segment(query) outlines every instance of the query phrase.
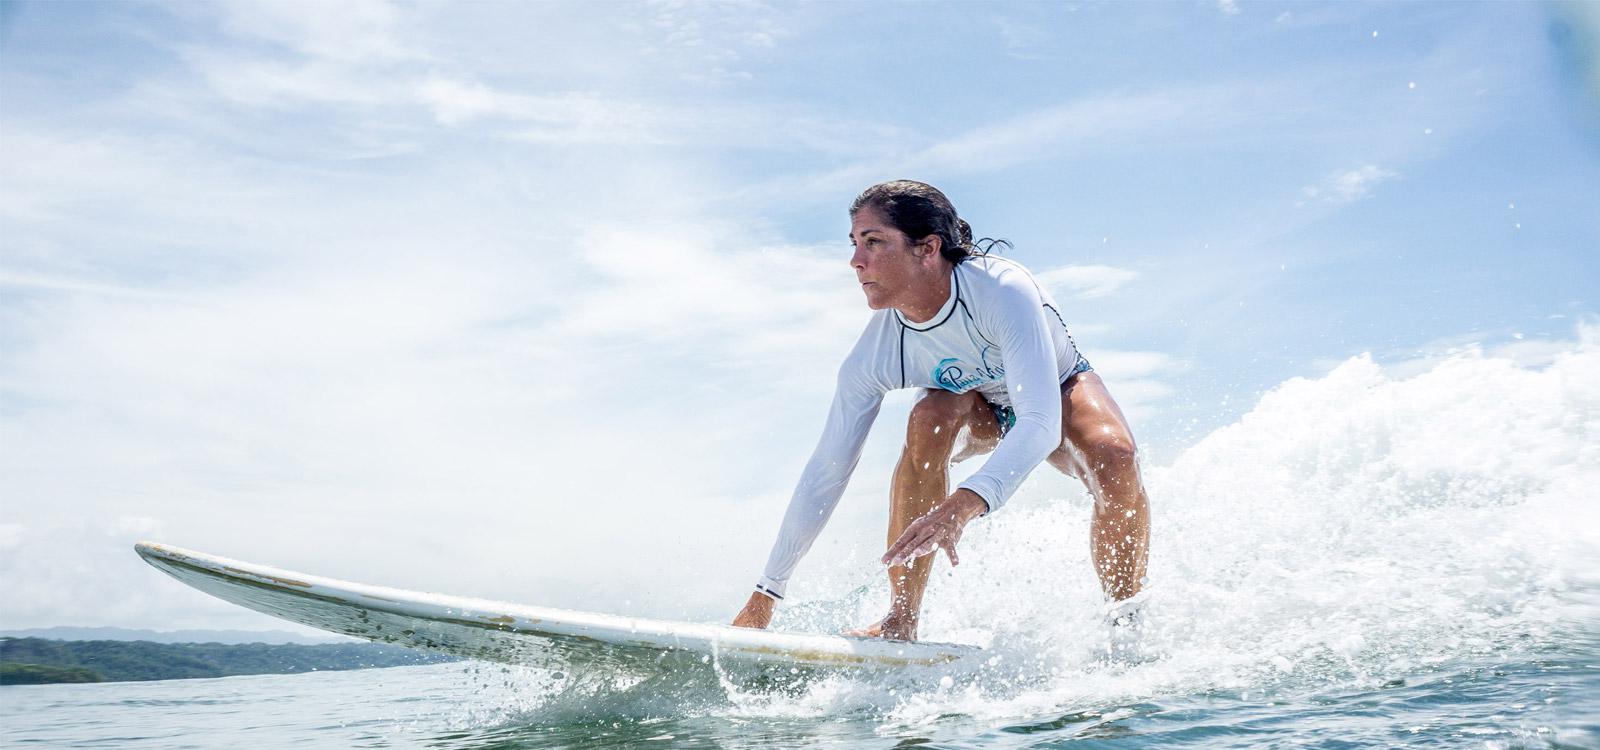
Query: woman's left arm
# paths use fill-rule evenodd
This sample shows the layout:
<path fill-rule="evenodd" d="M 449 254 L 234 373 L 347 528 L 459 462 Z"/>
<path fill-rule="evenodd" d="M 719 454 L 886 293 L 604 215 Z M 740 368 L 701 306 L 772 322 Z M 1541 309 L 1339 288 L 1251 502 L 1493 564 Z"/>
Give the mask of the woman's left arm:
<path fill-rule="evenodd" d="M 982 497 L 989 513 L 1000 509 L 1030 472 L 1060 445 L 1062 422 L 1060 380 L 1051 333 L 1042 300 L 1033 279 L 1019 268 L 1003 271 L 993 304 L 983 306 L 978 322 L 997 336 L 1005 367 L 1004 379 L 1017 421 L 980 469 L 958 486 Z"/>

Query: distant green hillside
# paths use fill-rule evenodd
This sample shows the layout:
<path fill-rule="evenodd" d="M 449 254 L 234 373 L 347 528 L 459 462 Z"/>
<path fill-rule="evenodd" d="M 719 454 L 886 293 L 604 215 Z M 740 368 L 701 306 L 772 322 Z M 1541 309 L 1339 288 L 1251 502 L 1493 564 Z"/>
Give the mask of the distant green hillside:
<path fill-rule="evenodd" d="M 67 668 L 12 662 L 0 662 L 0 685 L 103 682 L 105 678 L 92 670 L 79 667 Z"/>
<path fill-rule="evenodd" d="M 281 644 L 157 643 L 142 641 L 68 641 L 33 638 L 0 638 L 0 685 L 73 682 L 130 681 L 201 678 L 257 674 L 285 674 L 316 671 L 332 671 L 436 663 L 453 660 L 448 657 L 397 647 L 366 643 L 310 645 Z"/>

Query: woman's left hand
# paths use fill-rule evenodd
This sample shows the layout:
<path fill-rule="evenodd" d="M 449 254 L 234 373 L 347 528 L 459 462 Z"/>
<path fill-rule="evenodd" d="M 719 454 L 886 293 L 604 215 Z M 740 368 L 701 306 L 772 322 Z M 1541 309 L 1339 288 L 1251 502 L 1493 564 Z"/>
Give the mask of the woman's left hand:
<path fill-rule="evenodd" d="M 956 546 L 967 522 L 987 511 L 987 503 L 975 493 L 966 489 L 959 489 L 925 515 L 914 521 L 890 547 L 881 560 L 886 566 L 904 565 L 909 561 L 940 548 L 944 549 L 953 567 L 959 564 Z"/>

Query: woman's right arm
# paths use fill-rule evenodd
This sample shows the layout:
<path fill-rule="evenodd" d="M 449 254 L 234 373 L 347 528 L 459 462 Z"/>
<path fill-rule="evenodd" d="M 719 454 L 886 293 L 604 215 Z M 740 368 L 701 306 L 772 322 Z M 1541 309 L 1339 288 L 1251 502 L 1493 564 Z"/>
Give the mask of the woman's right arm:
<path fill-rule="evenodd" d="M 771 616 L 773 600 L 782 600 L 790 576 L 823 528 L 844 491 L 860 457 L 865 440 L 881 405 L 885 390 L 857 366 L 861 359 L 852 355 L 840 370 L 835 396 L 821 437 L 794 491 L 764 571 L 749 602 L 734 621 L 735 626 L 765 627 Z"/>

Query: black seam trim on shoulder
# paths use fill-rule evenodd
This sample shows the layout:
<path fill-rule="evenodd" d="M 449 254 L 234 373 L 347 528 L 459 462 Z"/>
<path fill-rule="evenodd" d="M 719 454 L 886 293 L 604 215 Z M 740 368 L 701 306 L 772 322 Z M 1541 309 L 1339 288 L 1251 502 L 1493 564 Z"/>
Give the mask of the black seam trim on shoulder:
<path fill-rule="evenodd" d="M 1049 304 L 1044 304 L 1041 306 L 1051 311 L 1055 316 L 1063 329 L 1064 333 L 1068 332 L 1068 328 L 1065 323 L 1058 310 Z M 1069 337 L 1070 339 L 1070 333 L 1068 333 Z"/>
<path fill-rule="evenodd" d="M 1064 334 L 1081 360 L 1083 356 L 1081 351 L 1070 332 L 1069 327 L 1065 324 L 1064 320 L 1056 308 L 1048 304 L 1044 304 L 1043 307 L 1050 310 L 1055 316 L 1062 327 Z"/>
<path fill-rule="evenodd" d="M 902 383 L 901 388 L 908 387 L 906 372 L 904 345 L 906 327 L 902 321 L 900 324 L 900 332 L 898 349 L 900 364 L 900 374 Z"/>
<path fill-rule="evenodd" d="M 1000 347 L 987 337 L 983 332 L 975 317 L 967 306 L 964 300 L 957 300 L 969 320 L 973 322 L 972 329 L 984 342 L 993 347 L 999 349 Z"/>
<path fill-rule="evenodd" d="M 1084 358 L 1081 351 L 1070 333 L 1070 329 L 1057 309 L 1049 304 L 1041 303 L 1042 307 L 1049 309 L 1057 319 L 1070 343 L 1080 359 Z M 1010 263 L 1025 272 L 1029 279 L 1033 283 L 1042 300 L 1044 291 L 1039 283 L 1027 269 L 1018 262 L 1009 258 L 986 255 L 982 257 Z"/>
<path fill-rule="evenodd" d="M 1027 269 L 1018 262 L 1008 258 L 996 256 L 993 259 L 1008 262 L 1022 270 L 1035 287 L 1042 300 L 1044 296 L 1044 290 L 1032 273 L 1027 271 Z M 1071 342 L 1070 328 L 1065 324 L 1064 320 L 1057 309 L 1049 304 L 1041 303 L 1043 307 L 1049 310 L 1054 314 Z M 1076 344 L 1073 342 L 1075 349 Z M 983 256 L 987 258 L 991 256 Z"/>
<path fill-rule="evenodd" d="M 896 313 L 898 322 L 905 328 L 918 332 L 924 332 L 932 330 L 944 324 L 953 315 L 957 305 L 952 305 L 950 310 L 939 322 L 925 328 L 918 328 L 907 323 L 897 309 Z M 952 272 L 952 282 L 954 286 L 954 296 L 957 303 L 961 302 L 959 274 L 954 270 Z"/>

